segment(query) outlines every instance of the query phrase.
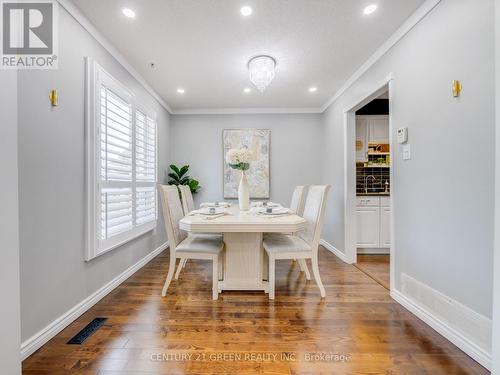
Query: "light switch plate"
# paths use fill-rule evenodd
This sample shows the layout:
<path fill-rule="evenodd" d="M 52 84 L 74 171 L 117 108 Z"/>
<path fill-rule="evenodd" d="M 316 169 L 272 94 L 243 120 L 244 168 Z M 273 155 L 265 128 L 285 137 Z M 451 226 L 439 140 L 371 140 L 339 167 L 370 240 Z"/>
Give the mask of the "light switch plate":
<path fill-rule="evenodd" d="M 410 144 L 407 144 L 403 146 L 403 160 L 410 160 L 411 158 L 411 149 Z"/>

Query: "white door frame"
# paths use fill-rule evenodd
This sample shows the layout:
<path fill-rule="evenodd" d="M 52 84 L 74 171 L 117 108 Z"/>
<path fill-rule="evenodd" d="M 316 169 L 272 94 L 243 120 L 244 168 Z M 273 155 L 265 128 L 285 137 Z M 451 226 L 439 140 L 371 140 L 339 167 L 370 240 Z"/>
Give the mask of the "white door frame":
<path fill-rule="evenodd" d="M 344 110 L 344 187 L 345 227 L 345 253 L 347 262 L 351 264 L 357 262 L 356 235 L 356 152 L 355 148 L 356 140 L 355 136 L 356 124 L 356 119 L 355 112 L 388 90 L 390 107 L 389 116 L 389 137 L 391 166 L 390 170 L 391 190 L 390 200 L 391 204 L 391 218 L 390 227 L 391 231 L 390 264 L 390 291 L 395 290 L 395 226 L 394 183 L 394 152 L 393 135 L 392 100 L 394 93 L 394 79 L 392 73 L 381 82 L 366 89 L 363 95 Z"/>
<path fill-rule="evenodd" d="M 495 110 L 496 135 L 495 154 L 496 165 L 495 178 L 495 225 L 494 254 L 494 263 L 493 274 L 494 278 L 493 293 L 493 305 L 492 356 L 492 374 L 500 374 L 500 102 L 500 48 L 497 46 L 500 41 L 500 0 L 495 0 L 495 64 L 496 70 L 495 101 L 496 105 Z"/>

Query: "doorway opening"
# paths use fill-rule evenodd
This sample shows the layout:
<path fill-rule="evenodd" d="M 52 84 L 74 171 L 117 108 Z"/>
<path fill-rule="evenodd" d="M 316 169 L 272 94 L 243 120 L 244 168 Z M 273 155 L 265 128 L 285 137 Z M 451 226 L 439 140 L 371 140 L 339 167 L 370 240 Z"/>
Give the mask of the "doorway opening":
<path fill-rule="evenodd" d="M 394 283 L 394 258 L 393 235 L 394 220 L 392 198 L 394 190 L 393 183 L 392 143 L 391 98 L 392 79 L 389 79 L 351 107 L 346 111 L 345 132 L 345 156 L 346 184 L 345 188 L 346 226 L 346 256 L 352 264 L 388 290 L 392 290 Z"/>

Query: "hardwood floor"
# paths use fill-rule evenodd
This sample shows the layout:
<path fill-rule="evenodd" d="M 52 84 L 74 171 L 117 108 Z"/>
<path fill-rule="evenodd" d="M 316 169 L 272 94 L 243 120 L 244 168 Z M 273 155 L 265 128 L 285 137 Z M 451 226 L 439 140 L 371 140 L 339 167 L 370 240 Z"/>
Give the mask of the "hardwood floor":
<path fill-rule="evenodd" d="M 390 289 L 390 255 L 380 255 L 358 254 L 357 259 L 356 267 L 363 272 L 380 284 L 389 291 Z"/>
<path fill-rule="evenodd" d="M 276 301 L 270 301 L 264 293 L 223 292 L 217 301 L 211 301 L 211 262 L 189 261 L 178 282 L 173 281 L 166 299 L 159 296 L 168 268 L 168 252 L 164 252 L 121 285 L 30 357 L 23 362 L 23 375 L 92 374 L 106 375 L 185 374 L 433 374 L 489 374 L 486 370 L 429 327 L 390 298 L 387 290 L 354 267 L 343 263 L 323 248 L 320 252 L 320 267 L 327 294 L 322 301 L 314 281 L 307 282 L 298 271 L 298 263 L 280 260 L 277 264 Z M 80 346 L 66 345 L 67 341 L 95 317 L 109 317 L 104 326 Z M 319 357 L 320 353 L 339 356 Z M 309 353 L 314 353 L 319 356 L 313 359 Z"/>

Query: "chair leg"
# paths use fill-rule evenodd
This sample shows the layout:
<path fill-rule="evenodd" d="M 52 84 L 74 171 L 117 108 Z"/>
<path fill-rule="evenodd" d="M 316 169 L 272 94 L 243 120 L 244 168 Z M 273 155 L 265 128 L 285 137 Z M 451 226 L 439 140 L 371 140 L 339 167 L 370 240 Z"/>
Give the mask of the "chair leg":
<path fill-rule="evenodd" d="M 184 262 L 186 258 L 181 258 L 178 265 L 177 270 L 175 274 L 175 280 L 178 280 L 178 278 L 182 269 L 183 269 L 185 263 Z"/>
<path fill-rule="evenodd" d="M 318 260 L 317 255 L 312 257 L 311 262 L 312 260 L 312 265 L 313 273 L 315 280 L 320 290 L 321 297 L 324 298 L 326 295 L 326 293 L 320 277 L 319 269 L 318 264 Z"/>
<path fill-rule="evenodd" d="M 213 275 L 212 279 L 212 299 L 217 301 L 218 297 L 219 289 L 218 285 L 219 275 L 219 263 L 218 259 L 219 255 L 218 255 L 213 258 L 212 263 L 213 261 L 213 272 L 212 270 Z"/>
<path fill-rule="evenodd" d="M 311 276 L 309 271 L 308 268 L 307 263 L 305 259 L 298 259 L 298 261 L 301 271 L 304 272 L 307 280 L 311 280 Z"/>
<path fill-rule="evenodd" d="M 275 260 L 274 256 L 269 256 L 269 297 L 270 301 L 275 299 Z"/>
<path fill-rule="evenodd" d="M 174 275 L 174 273 L 176 262 L 175 251 L 170 251 L 170 257 L 169 268 L 166 280 L 162 290 L 162 297 L 166 296 L 167 290 L 169 286 Z"/>
<path fill-rule="evenodd" d="M 187 264 L 188 258 L 184 258 L 183 260 L 182 258 L 182 268 L 185 268 L 186 264 Z"/>

